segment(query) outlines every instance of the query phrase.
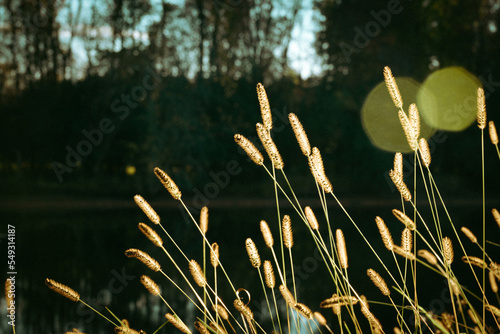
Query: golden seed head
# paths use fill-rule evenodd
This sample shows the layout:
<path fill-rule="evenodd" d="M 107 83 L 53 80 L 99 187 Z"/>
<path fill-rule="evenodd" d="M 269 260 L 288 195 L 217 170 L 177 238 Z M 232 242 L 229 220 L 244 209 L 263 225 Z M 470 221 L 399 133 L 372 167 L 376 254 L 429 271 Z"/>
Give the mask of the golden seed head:
<path fill-rule="evenodd" d="M 406 114 L 403 110 L 399 110 L 398 112 L 398 116 L 406 137 L 409 145 L 412 150 L 415 151 L 418 149 L 418 139 L 416 136 L 415 130 Z"/>
<path fill-rule="evenodd" d="M 498 280 L 500 280 L 500 265 L 498 263 L 492 262 L 490 264 L 490 271 L 493 272 L 493 273 Z"/>
<path fill-rule="evenodd" d="M 415 255 L 410 251 L 405 250 L 405 249 L 400 246 L 396 245 L 394 245 L 392 251 L 397 254 L 404 257 L 408 260 L 413 261 L 415 260 Z"/>
<path fill-rule="evenodd" d="M 392 250 L 394 245 L 393 239 L 391 234 L 384 221 L 381 217 L 377 216 L 376 216 L 375 220 L 380 233 L 385 247 L 389 250 Z"/>
<path fill-rule="evenodd" d="M 199 225 L 200 229 L 205 235 L 208 230 L 208 207 L 205 206 L 201 208 L 200 215 L 200 220 Z"/>
<path fill-rule="evenodd" d="M 384 67 L 384 73 L 383 71 L 385 82 L 387 87 L 394 104 L 398 109 L 402 109 L 403 107 L 403 103 L 401 95 L 395 79 L 390 68 L 387 66 Z"/>
<path fill-rule="evenodd" d="M 166 315 L 165 313 L 165 317 L 169 322 L 183 333 L 186 334 L 191 334 L 191 332 L 188 327 L 184 324 L 181 319 L 174 315 L 169 313 L 167 313 Z"/>
<path fill-rule="evenodd" d="M 341 268 L 346 269 L 348 268 L 348 259 L 345 240 L 343 232 L 341 229 L 337 229 L 336 232 L 336 244 L 339 260 L 339 261 Z"/>
<path fill-rule="evenodd" d="M 499 142 L 497 131 L 493 120 L 488 122 L 489 128 L 489 133 L 490 139 L 493 145 L 497 145 Z"/>
<path fill-rule="evenodd" d="M 483 88 L 478 88 L 477 93 L 477 118 L 478 126 L 482 131 L 486 126 L 486 119 L 487 119 L 486 115 L 486 111 L 485 96 Z"/>
<path fill-rule="evenodd" d="M 394 327 L 393 330 L 394 334 L 404 334 L 399 327 Z"/>
<path fill-rule="evenodd" d="M 402 179 L 403 177 L 403 157 L 401 152 L 396 152 L 394 158 L 394 172 L 398 177 Z"/>
<path fill-rule="evenodd" d="M 66 334 L 84 334 L 84 333 L 80 331 L 76 328 L 73 328 L 72 330 L 65 333 Z"/>
<path fill-rule="evenodd" d="M 12 283 L 9 277 L 5 282 L 5 295 L 7 307 L 9 307 L 14 304 L 15 304 L 14 295 L 13 290 L 12 292 L 13 281 Z"/>
<path fill-rule="evenodd" d="M 147 267 L 156 272 L 160 271 L 161 267 L 158 262 L 146 253 L 140 250 L 136 249 L 129 249 L 125 251 L 125 255 L 130 258 L 135 258 L 139 260 L 144 263 Z"/>
<path fill-rule="evenodd" d="M 405 225 L 405 227 L 410 229 L 411 230 L 415 230 L 415 224 L 411 218 L 410 218 L 405 214 L 399 210 L 397 209 L 393 209 L 392 212 L 395 217 L 401 222 Z"/>
<path fill-rule="evenodd" d="M 492 214 L 500 229 L 500 215 L 499 211 L 495 208 L 492 209 Z"/>
<path fill-rule="evenodd" d="M 391 179 L 398 190 L 405 201 L 411 201 L 412 196 L 407 186 L 404 182 L 402 178 L 395 174 L 396 173 L 392 170 L 391 169 L 390 174 Z"/>
<path fill-rule="evenodd" d="M 190 260 L 189 265 L 189 269 L 192 276 L 196 284 L 200 287 L 205 287 L 207 283 L 204 273 L 202 269 L 198 263 L 194 260 Z"/>
<path fill-rule="evenodd" d="M 494 306 L 490 305 L 486 305 L 485 308 L 497 317 L 500 317 L 500 309 Z"/>
<path fill-rule="evenodd" d="M 333 294 L 332 297 L 324 300 L 320 303 L 320 307 L 323 308 L 333 308 L 337 306 L 354 305 L 358 303 L 358 299 L 356 297 L 352 296 L 338 296 L 337 294 Z"/>
<path fill-rule="evenodd" d="M 480 258 L 473 256 L 462 256 L 462 261 L 481 268 L 488 268 L 488 265 Z"/>
<path fill-rule="evenodd" d="M 489 271 L 489 279 L 491 290 L 495 293 L 499 292 L 498 291 L 498 287 L 497 280 L 493 272 L 494 271 Z"/>
<path fill-rule="evenodd" d="M 477 243 L 477 237 L 473 234 L 474 233 L 467 228 L 465 226 L 461 228 L 462 234 L 463 232 L 472 243 Z"/>
<path fill-rule="evenodd" d="M 313 313 L 314 317 L 318 322 L 320 325 L 325 326 L 327 323 L 326 318 L 320 313 L 316 311 L 316 312 Z"/>
<path fill-rule="evenodd" d="M 285 247 L 289 249 L 293 247 L 294 242 L 293 237 L 293 232 L 291 224 L 291 219 L 289 215 L 284 215 L 282 222 L 282 226 L 283 242 Z"/>
<path fill-rule="evenodd" d="M 160 290 L 157 284 L 149 277 L 145 275 L 142 275 L 140 279 L 141 282 L 152 295 L 160 295 Z"/>
<path fill-rule="evenodd" d="M 409 117 L 410 125 L 412 126 L 414 134 L 415 139 L 418 139 L 420 135 L 420 119 L 419 112 L 417 107 L 414 103 L 410 105 L 409 110 Z"/>
<path fill-rule="evenodd" d="M 267 247 L 272 248 L 274 244 L 274 240 L 272 234 L 268 225 L 266 221 L 265 220 L 261 220 L 260 223 L 260 229 Z"/>
<path fill-rule="evenodd" d="M 311 320 L 313 319 L 313 313 L 311 309 L 309 307 L 302 303 L 297 303 L 294 305 L 294 309 L 296 310 L 302 315 L 308 319 Z"/>
<path fill-rule="evenodd" d="M 45 283 L 50 289 L 71 300 L 76 302 L 80 300 L 80 295 L 74 290 L 67 286 L 50 279 L 46 278 Z M 6 285 L 7 287 L 7 282 Z"/>
<path fill-rule="evenodd" d="M 163 243 L 162 239 L 161 238 L 151 227 L 144 223 L 140 222 L 138 226 L 140 230 L 153 244 L 159 247 L 161 247 Z"/>
<path fill-rule="evenodd" d="M 160 222 L 160 217 L 150 205 L 143 197 L 139 195 L 134 195 L 134 200 L 139 207 L 154 224 L 159 224 Z"/>
<path fill-rule="evenodd" d="M 418 250 L 417 255 L 425 259 L 429 264 L 436 266 L 438 263 L 436 256 L 429 251 L 424 249 L 420 249 L 422 250 Z"/>
<path fill-rule="evenodd" d="M 210 330 L 207 328 L 205 324 L 200 321 L 195 321 L 194 324 L 195 329 L 201 334 L 211 334 Z"/>
<path fill-rule="evenodd" d="M 154 172 L 157 177 L 167 190 L 174 199 L 179 200 L 182 196 L 181 192 L 175 183 L 170 177 L 169 175 L 159 168 L 155 166 L 154 171 Z"/>
<path fill-rule="evenodd" d="M 430 151 L 427 140 L 424 138 L 420 138 L 419 141 L 419 148 L 422 161 L 425 167 L 429 168 L 431 161 L 431 156 Z"/>
<path fill-rule="evenodd" d="M 217 334 L 227 334 L 227 332 L 222 325 L 217 323 L 211 322 L 210 321 L 209 327 Z"/>
<path fill-rule="evenodd" d="M 445 260 L 448 265 L 451 265 L 454 259 L 454 253 L 451 239 L 447 237 L 444 237 L 442 240 L 443 253 L 444 257 Z"/>
<path fill-rule="evenodd" d="M 292 307 L 296 304 L 296 301 L 294 296 L 290 291 L 285 285 L 280 285 L 279 288 L 279 290 L 282 296 L 287 304 L 288 305 Z"/>
<path fill-rule="evenodd" d="M 215 269 L 219 264 L 219 246 L 217 242 L 213 242 L 215 243 L 212 243 L 210 253 L 210 260 L 211 264 Z"/>
<path fill-rule="evenodd" d="M 115 332 L 115 333 L 120 334 L 142 334 L 145 332 L 143 331 L 137 331 L 128 327 L 120 326 L 114 328 Z"/>
<path fill-rule="evenodd" d="M 222 319 L 227 321 L 229 317 L 229 315 L 227 311 L 222 305 L 218 304 L 217 305 L 213 305 L 213 308 L 214 310 Z"/>
<path fill-rule="evenodd" d="M 370 269 L 367 270 L 367 274 L 368 276 L 379 290 L 381 291 L 383 295 L 389 296 L 390 295 L 390 291 L 384 279 L 374 270 L 370 268 Z"/>
<path fill-rule="evenodd" d="M 405 228 L 402 233 L 401 240 L 401 246 L 404 250 L 406 252 L 411 252 L 413 244 L 412 232 L 409 228 Z"/>
<path fill-rule="evenodd" d="M 272 264 L 269 260 L 265 260 L 263 265 L 264 273 L 265 283 L 268 288 L 274 289 L 276 282 L 276 281 Z"/>
<path fill-rule="evenodd" d="M 333 189 L 331 184 L 328 178 L 325 173 L 323 162 L 319 149 L 317 147 L 313 147 L 312 152 L 308 159 L 310 169 L 316 181 L 322 188 L 326 193 L 332 193 Z"/>
<path fill-rule="evenodd" d="M 259 268 L 261 265 L 261 261 L 260 256 L 258 252 L 258 250 L 255 244 L 251 238 L 247 238 L 245 242 L 246 248 L 247 253 L 249 257 L 251 263 L 254 268 Z"/>
<path fill-rule="evenodd" d="M 264 159 L 262 153 L 256 148 L 254 144 L 245 137 L 244 136 L 239 134 L 235 134 L 234 137 L 235 142 L 240 146 L 254 163 L 258 165 L 262 165 Z"/>
<path fill-rule="evenodd" d="M 256 126 L 257 133 L 259 138 L 269 157 L 273 164 L 274 168 L 278 169 L 282 169 L 284 167 L 284 163 L 276 145 L 271 137 L 269 132 L 261 123 L 257 123 Z"/>
<path fill-rule="evenodd" d="M 272 127 L 272 115 L 269 101 L 264 87 L 261 83 L 257 83 L 257 94 L 259 102 L 262 118 L 264 127 L 269 131 Z"/>
<path fill-rule="evenodd" d="M 312 230 L 318 230 L 319 228 L 319 224 L 314 213 L 310 207 L 308 206 L 307 205 L 304 209 L 306 218 L 308 223 Z"/>
<path fill-rule="evenodd" d="M 311 147 L 306 133 L 301 123 L 298 118 L 294 113 L 290 113 L 289 116 L 289 120 L 293 130 L 296 138 L 299 144 L 301 150 L 303 154 L 307 157 L 311 154 Z"/>
<path fill-rule="evenodd" d="M 233 303 L 235 309 L 243 315 L 247 321 L 251 322 L 253 319 L 253 313 L 248 306 L 243 303 L 240 299 L 236 299 Z"/>

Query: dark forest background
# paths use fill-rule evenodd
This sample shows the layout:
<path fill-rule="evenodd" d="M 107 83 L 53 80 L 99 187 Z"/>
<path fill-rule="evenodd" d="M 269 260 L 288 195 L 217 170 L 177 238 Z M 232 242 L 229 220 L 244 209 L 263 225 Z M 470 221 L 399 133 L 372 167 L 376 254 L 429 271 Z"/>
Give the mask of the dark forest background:
<path fill-rule="evenodd" d="M 213 180 L 208 173 L 226 170 L 227 161 L 234 160 L 245 169 L 236 186 L 226 190 L 226 195 L 258 196 L 263 178 L 260 170 L 250 167 L 244 156 L 239 154 L 232 138 L 236 132 L 255 138 L 255 125 L 260 119 L 255 87 L 259 81 L 265 85 L 278 122 L 280 116 L 294 111 L 305 126 L 311 141 L 320 148 L 333 182 L 346 192 L 386 192 L 387 180 L 382 176 L 391 166 L 392 154 L 373 147 L 363 130 L 360 119 L 360 110 L 367 93 L 382 80 L 382 67 L 389 65 L 396 76 L 407 76 L 421 82 L 433 71 L 448 66 L 461 66 L 480 78 L 485 88 L 490 119 L 496 119 L 495 111 L 499 105 L 500 67 L 499 11 L 499 1 L 476 0 L 467 2 L 438 0 L 408 1 L 385 0 L 320 1 L 242 0 L 214 1 L 188 0 L 177 5 L 166 1 L 124 0 L 92 1 L 24 1 L 1 1 L 0 60 L 0 171 L 4 196 L 120 196 L 135 193 L 156 194 L 160 189 L 152 173 L 153 166 L 161 166 L 185 189 L 201 188 Z M 299 26 L 305 10 L 312 11 L 312 25 L 316 32 L 313 43 L 317 57 L 311 60 L 320 71 L 304 78 L 291 65 L 289 50 L 293 29 Z M 477 135 L 472 126 L 466 133 L 446 135 L 461 140 L 449 140 L 441 146 L 435 168 L 453 175 L 467 175 L 478 168 L 467 160 L 460 164 L 453 164 L 463 151 L 478 146 L 467 134 Z M 275 137 L 289 171 L 303 193 L 314 191 L 310 184 L 301 186 L 308 165 L 296 163 L 301 155 L 288 126 Z"/>

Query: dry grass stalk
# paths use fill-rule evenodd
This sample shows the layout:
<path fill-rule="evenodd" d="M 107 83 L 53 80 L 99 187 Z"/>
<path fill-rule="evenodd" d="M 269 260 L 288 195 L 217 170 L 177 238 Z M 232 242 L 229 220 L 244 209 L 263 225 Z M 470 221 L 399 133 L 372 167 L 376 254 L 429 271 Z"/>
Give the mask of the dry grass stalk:
<path fill-rule="evenodd" d="M 384 221 L 381 217 L 377 216 L 376 216 L 375 220 L 380 233 L 384 244 L 387 249 L 392 251 L 394 244 L 392 237 L 392 236 Z"/>
<path fill-rule="evenodd" d="M 210 253 L 210 260 L 211 264 L 215 269 L 219 264 L 219 247 L 218 243 L 214 242 L 213 244 L 212 242 Z"/>
<path fill-rule="evenodd" d="M 257 133 L 260 140 L 269 157 L 273 164 L 274 168 L 278 169 L 282 169 L 284 167 L 284 163 L 276 145 L 272 139 L 269 132 L 261 123 L 257 123 L 256 126 Z"/>
<path fill-rule="evenodd" d="M 143 197 L 139 195 L 134 195 L 134 200 L 139 207 L 154 224 L 159 224 L 160 222 L 160 217 L 150 205 Z"/>
<path fill-rule="evenodd" d="M 169 322 L 183 333 L 186 334 L 191 334 L 191 332 L 188 327 L 184 324 L 184 322 L 176 316 L 172 314 L 168 313 L 164 315 L 166 316 L 165 317 Z"/>
<path fill-rule="evenodd" d="M 310 207 L 308 206 L 307 205 L 304 209 L 306 218 L 308 223 L 312 230 L 318 230 L 319 228 L 319 224 L 314 213 Z"/>
<path fill-rule="evenodd" d="M 477 93 L 477 120 L 478 126 L 482 131 L 486 126 L 486 111 L 485 96 L 483 88 L 478 88 Z"/>
<path fill-rule="evenodd" d="M 396 187 L 405 201 L 411 201 L 412 196 L 407 186 L 404 182 L 402 178 L 397 175 L 392 169 L 390 172 L 390 177 Z"/>
<path fill-rule="evenodd" d="M 260 223 L 260 229 L 267 247 L 272 248 L 274 244 L 274 240 L 270 229 L 269 226 L 265 220 L 261 220 Z"/>
<path fill-rule="evenodd" d="M 263 165 L 263 161 L 264 159 L 262 153 L 256 148 L 254 144 L 241 134 L 235 134 L 234 137 L 235 142 L 240 146 L 254 163 L 258 165 Z"/>
<path fill-rule="evenodd" d="M 403 157 L 401 152 L 396 152 L 394 158 L 394 164 L 393 162 L 394 167 L 394 171 L 395 175 L 396 175 L 402 179 L 403 177 Z"/>
<path fill-rule="evenodd" d="M 339 260 L 339 261 L 341 268 L 346 269 L 348 268 L 348 259 L 345 240 L 343 232 L 341 229 L 337 229 L 336 232 L 336 243 Z"/>
<path fill-rule="evenodd" d="M 356 297 L 352 296 L 338 296 L 337 294 L 333 294 L 332 297 L 331 297 L 320 302 L 320 307 L 323 308 L 331 308 L 337 305 L 343 306 L 346 305 L 353 305 L 357 304 L 359 300 Z"/>
<path fill-rule="evenodd" d="M 415 130 L 406 114 L 403 110 L 398 110 L 398 116 L 406 137 L 409 145 L 412 150 L 415 151 L 418 149 L 418 137 L 416 137 L 416 135 Z"/>
<path fill-rule="evenodd" d="M 302 303 L 297 303 L 294 305 L 294 309 L 296 310 L 302 315 L 308 319 L 311 320 L 313 319 L 313 313 L 311 309 L 309 307 Z"/>
<path fill-rule="evenodd" d="M 500 215 L 499 211 L 495 208 L 492 209 L 492 214 L 494 218 L 494 219 L 498 225 L 500 229 Z"/>
<path fill-rule="evenodd" d="M 498 280 L 500 280 L 500 265 L 494 262 L 491 262 L 490 265 L 490 271 L 493 272 L 493 273 L 497 279 Z"/>
<path fill-rule="evenodd" d="M 163 243 L 163 242 L 161 238 L 151 227 L 144 223 L 140 222 L 138 225 L 138 227 L 143 234 L 155 245 L 159 247 L 161 247 Z"/>
<path fill-rule="evenodd" d="M 145 275 L 142 275 L 140 279 L 141 282 L 151 294 L 156 296 L 159 295 L 160 295 L 160 290 L 157 284 L 149 277 Z"/>
<path fill-rule="evenodd" d="M 275 287 L 276 281 L 272 264 L 269 260 L 265 260 L 263 265 L 263 269 L 264 273 L 265 283 L 267 287 L 272 289 Z"/>
<path fill-rule="evenodd" d="M 385 66 L 383 71 L 385 82 L 389 92 L 394 104 L 398 109 L 402 109 L 403 107 L 403 103 L 401 95 L 395 79 L 390 68 L 387 66 Z"/>
<path fill-rule="evenodd" d="M 196 284 L 200 287 L 205 287 L 207 284 L 204 273 L 202 269 L 198 263 L 196 261 L 192 259 L 189 263 L 189 269 L 192 276 Z"/>
<path fill-rule="evenodd" d="M 470 318 L 476 325 L 480 323 L 480 321 L 475 313 L 470 309 L 467 310 L 468 315 Z"/>
<path fill-rule="evenodd" d="M 498 287 L 497 280 L 493 272 L 491 271 L 489 271 L 489 279 L 491 290 L 495 293 L 499 292 L 498 291 Z"/>
<path fill-rule="evenodd" d="M 429 146 L 427 140 L 424 138 L 420 138 L 419 141 L 419 148 L 422 161 L 425 167 L 429 168 L 431 161 L 431 156 Z"/>
<path fill-rule="evenodd" d="M 316 181 L 322 188 L 326 193 L 332 193 L 333 189 L 331 184 L 328 178 L 325 173 L 324 168 L 323 161 L 319 150 L 317 147 L 313 147 L 312 152 L 308 159 L 310 168 L 313 175 Z"/>
<path fill-rule="evenodd" d="M 210 322 L 209 327 L 217 334 L 227 334 L 227 332 L 222 325 L 218 324 L 219 323 Z"/>
<path fill-rule="evenodd" d="M 227 311 L 222 305 L 218 304 L 215 306 L 214 304 L 213 308 L 214 310 L 222 319 L 227 321 L 229 319 L 229 315 Z"/>
<path fill-rule="evenodd" d="M 438 264 L 438 262 L 436 256 L 429 251 L 424 249 L 420 249 L 422 250 L 418 250 L 417 255 L 423 258 L 430 264 L 434 266 Z"/>
<path fill-rule="evenodd" d="M 361 301 L 360 303 L 361 307 L 361 311 L 362 313 L 369 322 L 372 329 L 372 333 L 384 333 L 384 332 L 381 325 L 379 321 L 373 314 L 369 309 L 369 307 L 365 297 L 361 295 Z"/>
<path fill-rule="evenodd" d="M 381 291 L 383 295 L 389 296 L 390 294 L 390 290 L 387 285 L 384 279 L 374 270 L 370 268 L 370 269 L 367 270 L 367 274 L 368 276 L 379 290 Z"/>
<path fill-rule="evenodd" d="M 418 139 L 420 135 L 420 118 L 418 109 L 415 103 L 412 103 L 409 107 L 409 113 L 408 111 L 410 125 L 412 126 L 413 130 L 413 135 L 415 139 Z"/>
<path fill-rule="evenodd" d="M 200 220 L 199 224 L 200 230 L 204 233 L 202 234 L 206 234 L 208 230 L 208 220 L 209 216 L 208 207 L 205 206 L 201 208 L 200 215 Z"/>
<path fill-rule="evenodd" d="M 181 198 L 182 194 L 181 192 L 175 183 L 170 177 L 170 176 L 161 169 L 157 167 L 154 167 L 154 172 L 157 177 L 167 190 L 174 199 L 178 200 Z"/>
<path fill-rule="evenodd" d="M 251 263 L 254 268 L 259 268 L 261 265 L 261 261 L 260 256 L 258 252 L 258 250 L 255 244 L 251 238 L 247 238 L 245 242 L 246 248 L 247 253 L 249 257 Z"/>
<path fill-rule="evenodd" d="M 411 252 L 413 244 L 412 232 L 411 231 L 409 228 L 405 228 L 402 233 L 401 240 L 401 246 L 404 250 L 406 252 Z"/>
<path fill-rule="evenodd" d="M 293 112 L 288 115 L 291 126 L 293 130 L 298 143 L 303 154 L 307 157 L 311 154 L 311 147 L 306 133 L 301 123 L 298 118 Z"/>
<path fill-rule="evenodd" d="M 243 303 L 240 299 L 235 299 L 237 300 L 234 300 L 233 304 L 236 310 L 242 314 L 249 323 L 253 320 L 253 313 L 248 306 Z"/>
<path fill-rule="evenodd" d="M 483 269 L 484 268 L 488 268 L 488 266 L 486 262 L 485 262 L 480 258 L 473 256 L 462 256 L 462 258 L 461 258 L 463 262 L 476 266 Z"/>
<path fill-rule="evenodd" d="M 392 251 L 397 254 L 404 257 L 408 260 L 412 261 L 416 259 L 414 254 L 410 251 L 407 251 L 403 248 L 397 245 L 394 245 Z"/>
<path fill-rule="evenodd" d="M 195 321 L 194 324 L 195 329 L 200 333 L 203 334 L 211 334 L 210 330 L 200 321 Z"/>
<path fill-rule="evenodd" d="M 125 251 L 125 255 L 130 258 L 135 258 L 139 260 L 144 263 L 147 267 L 156 272 L 160 271 L 161 267 L 158 262 L 146 253 L 140 250 L 136 249 L 129 249 Z"/>
<path fill-rule="evenodd" d="M 272 122 L 272 115 L 269 101 L 264 86 L 260 83 L 258 83 L 256 88 L 262 117 L 264 127 L 268 130 L 271 130 L 273 125 Z"/>
<path fill-rule="evenodd" d="M 465 226 L 461 228 L 462 233 L 473 243 L 477 243 L 477 237 L 473 234 L 474 233 L 467 228 Z"/>
<path fill-rule="evenodd" d="M 288 305 L 292 307 L 296 304 L 296 302 L 295 298 L 288 288 L 284 285 L 280 285 L 279 288 L 279 290 L 282 295 L 282 296 L 287 304 Z"/>
<path fill-rule="evenodd" d="M 76 302 L 80 300 L 80 295 L 74 290 L 67 286 L 48 278 L 45 280 L 45 284 L 52 290 L 69 299 Z"/>
<path fill-rule="evenodd" d="M 489 133 L 490 139 L 493 145 L 497 145 L 499 141 L 497 132 L 496 127 L 494 123 L 494 121 L 489 121 Z"/>
<path fill-rule="evenodd" d="M 392 212 L 395 217 L 401 222 L 405 225 L 405 227 L 411 230 L 415 230 L 416 227 L 414 221 L 401 211 L 397 209 L 393 209 Z"/>
<path fill-rule="evenodd" d="M 445 260 L 448 265 L 451 265 L 454 259 L 454 254 L 452 242 L 450 238 L 446 237 L 445 236 L 442 240 L 443 254 Z"/>
<path fill-rule="evenodd" d="M 325 326 L 327 325 L 327 322 L 325 317 L 320 313 L 316 311 L 312 313 L 314 314 L 313 315 L 316 320 L 320 325 Z"/>
<path fill-rule="evenodd" d="M 486 307 L 485 308 L 497 317 L 500 317 L 500 309 L 494 306 L 490 305 L 486 305 Z"/>
<path fill-rule="evenodd" d="M 285 215 L 283 216 L 282 225 L 283 243 L 286 248 L 290 249 L 292 248 L 294 243 L 293 236 L 293 232 L 291 224 L 291 219 L 289 215 Z"/>

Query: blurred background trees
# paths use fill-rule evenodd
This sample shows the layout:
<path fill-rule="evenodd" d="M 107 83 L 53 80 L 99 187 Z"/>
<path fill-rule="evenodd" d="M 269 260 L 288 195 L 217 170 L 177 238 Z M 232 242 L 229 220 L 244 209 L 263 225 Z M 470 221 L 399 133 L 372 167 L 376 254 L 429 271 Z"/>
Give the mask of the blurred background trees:
<path fill-rule="evenodd" d="M 126 190 L 156 192 L 156 183 L 152 183 L 152 166 L 161 166 L 186 187 L 200 186 L 209 180 L 208 172 L 223 170 L 230 159 L 246 165 L 245 156 L 240 155 L 231 137 L 237 132 L 252 137 L 259 115 L 255 89 L 256 82 L 264 82 L 278 122 L 287 122 L 277 115 L 295 111 L 305 125 L 312 142 L 321 147 L 331 173 L 347 186 L 368 188 L 374 191 L 380 186 L 370 175 L 384 173 L 390 154 L 373 148 L 362 129 L 359 113 L 366 94 L 382 79 L 382 66 L 389 65 L 398 76 L 409 76 L 421 81 L 434 70 L 451 65 L 462 66 L 479 77 L 490 94 L 500 86 L 498 17 L 499 1 L 474 0 L 463 3 L 456 1 L 350 1 L 220 0 L 150 1 L 146 0 L 66 1 L 3 0 L 0 4 L 0 109 L 1 121 L 0 171 L 10 191 L 19 184 L 23 194 L 37 187 L 47 188 L 84 187 L 105 194 L 118 194 Z M 290 130 L 286 127 L 276 138 L 286 160 L 299 154 Z M 85 134 L 99 128 L 104 119 L 110 120 L 109 131 L 86 150 L 82 141 L 91 142 Z M 310 45 L 316 56 L 298 63 L 292 48 L 307 49 Z M 67 162 L 68 150 L 79 150 L 84 153 L 72 168 Z M 246 167 L 244 183 L 257 188 L 252 168 Z M 300 180 L 306 169 L 289 163 L 289 171 Z M 498 105 L 498 94 L 492 94 L 488 101 L 489 110 Z M 309 29 L 316 34 L 308 39 L 300 39 L 300 31 Z M 300 63 L 316 69 L 312 74 L 303 74 Z M 55 168 L 64 171 L 61 184 Z"/>

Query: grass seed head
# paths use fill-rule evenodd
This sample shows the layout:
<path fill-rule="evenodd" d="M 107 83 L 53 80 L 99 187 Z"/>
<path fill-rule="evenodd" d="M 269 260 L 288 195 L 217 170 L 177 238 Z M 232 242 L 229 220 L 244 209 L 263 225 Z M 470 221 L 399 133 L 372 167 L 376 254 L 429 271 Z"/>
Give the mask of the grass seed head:
<path fill-rule="evenodd" d="M 261 123 L 257 123 L 256 128 L 258 136 L 262 144 L 273 164 L 274 168 L 278 169 L 282 169 L 284 167 L 284 163 L 280 153 L 276 145 L 271 137 L 269 132 Z"/>
<path fill-rule="evenodd" d="M 289 215 L 285 215 L 283 216 L 282 225 L 283 243 L 286 248 L 290 249 L 292 248 L 294 243 L 293 236 L 293 232 L 291 224 L 291 219 Z"/>
<path fill-rule="evenodd" d="M 310 207 L 308 206 L 307 205 L 304 209 L 306 218 L 309 225 L 312 230 L 318 230 L 319 228 L 319 224 L 314 213 Z"/>
<path fill-rule="evenodd" d="M 251 263 L 254 268 L 259 268 L 261 265 L 261 261 L 259 253 L 257 248 L 255 244 L 251 238 L 247 238 L 245 242 L 246 248 L 247 253 L 249 257 Z"/>
<path fill-rule="evenodd" d="M 392 237 L 392 236 L 384 221 L 381 217 L 377 216 L 375 219 L 378 228 L 382 238 L 384 244 L 387 249 L 392 251 L 394 244 Z"/>
<path fill-rule="evenodd" d="M 438 261 L 435 255 L 429 251 L 424 249 L 420 249 L 422 250 L 418 250 L 417 255 L 423 258 L 430 264 L 434 266 L 438 265 Z"/>
<path fill-rule="evenodd" d="M 395 79 L 390 68 L 387 66 L 385 66 L 383 71 L 385 82 L 389 92 L 394 104 L 398 109 L 402 109 L 403 107 L 403 103 L 401 95 Z"/>
<path fill-rule="evenodd" d="M 405 225 L 405 227 L 411 230 L 415 230 L 415 225 L 414 221 L 401 211 L 397 209 L 393 209 L 392 212 L 395 217 L 401 222 Z"/>
<path fill-rule="evenodd" d="M 462 233 L 473 243 L 477 243 L 477 237 L 473 234 L 474 233 L 467 228 L 465 226 L 461 228 Z"/>
<path fill-rule="evenodd" d="M 339 261 L 341 268 L 346 269 L 348 268 L 348 259 L 345 240 L 343 232 L 341 229 L 337 229 L 336 232 L 336 243 L 339 260 Z"/>
<path fill-rule="evenodd" d="M 269 260 L 265 260 L 264 263 L 263 268 L 264 273 L 265 283 L 268 288 L 274 289 L 275 285 L 276 285 L 276 281 L 272 264 Z"/>
<path fill-rule="evenodd" d="M 500 229 L 500 215 L 499 211 L 495 208 L 492 209 L 492 214 L 494 218 L 494 219 L 498 225 Z"/>
<path fill-rule="evenodd" d="M 370 268 L 370 269 L 367 270 L 367 274 L 368 276 L 379 290 L 381 291 L 383 295 L 389 296 L 390 295 L 390 291 L 384 279 L 374 270 Z"/>
<path fill-rule="evenodd" d="M 274 240 L 270 229 L 269 226 L 265 220 L 261 220 L 260 223 L 260 229 L 267 247 L 272 248 L 274 244 Z"/>
<path fill-rule="evenodd" d="M 139 260 L 144 263 L 147 267 L 156 272 L 160 271 L 161 267 L 158 262 L 146 253 L 140 250 L 136 249 L 129 249 L 125 251 L 125 255 L 130 258 L 135 258 Z"/>
<path fill-rule="evenodd" d="M 182 194 L 181 192 L 175 183 L 170 177 L 168 174 L 158 167 L 154 167 L 154 172 L 157 177 L 167 190 L 174 199 L 178 200 L 181 198 Z"/>
<path fill-rule="evenodd" d="M 192 276 L 196 284 L 200 287 L 205 287 L 207 283 L 204 273 L 202 269 L 198 263 L 194 260 L 192 258 L 189 263 L 189 269 Z"/>
<path fill-rule="evenodd" d="M 264 87 L 261 83 L 258 83 L 256 89 L 262 117 L 264 127 L 268 130 L 271 130 L 273 125 L 272 122 L 272 115 L 270 105 L 265 88 Z"/>
<path fill-rule="evenodd" d="M 450 238 L 449 237 L 445 237 L 442 239 L 443 255 L 445 260 L 448 265 L 451 265 L 454 259 L 454 252 L 452 242 Z"/>
<path fill-rule="evenodd" d="M 489 133 L 490 139 L 493 145 L 497 145 L 499 141 L 497 131 L 493 120 L 488 122 L 489 128 Z"/>
<path fill-rule="evenodd" d="M 235 134 L 234 137 L 235 142 L 243 149 L 248 156 L 255 164 L 259 165 L 263 165 L 263 161 L 264 159 L 262 153 L 256 148 L 254 144 L 241 134 Z"/>
<path fill-rule="evenodd" d="M 138 227 L 143 234 L 155 245 L 159 247 L 161 247 L 163 243 L 163 242 L 161 238 L 151 227 L 144 223 L 140 222 L 138 225 Z"/>
<path fill-rule="evenodd" d="M 486 126 L 486 119 L 487 119 L 486 115 L 486 111 L 485 96 L 483 88 L 479 87 L 477 91 L 477 120 L 478 126 L 482 131 Z"/>
<path fill-rule="evenodd" d="M 155 296 L 160 295 L 160 290 L 157 284 L 149 277 L 145 275 L 142 275 L 140 279 L 141 282 L 151 294 Z"/>
<path fill-rule="evenodd" d="M 183 333 L 186 334 L 191 334 L 191 332 L 188 327 L 184 324 L 184 322 L 176 316 L 170 313 L 167 313 L 166 315 L 165 313 L 165 317 L 169 322 Z"/>
<path fill-rule="evenodd" d="M 424 138 L 420 138 L 419 141 L 419 149 L 422 161 L 425 167 L 429 168 L 431 161 L 431 156 L 429 146 L 427 140 Z"/>
<path fill-rule="evenodd" d="M 311 320 L 313 319 L 313 313 L 311 309 L 309 307 L 302 303 L 297 303 L 294 305 L 294 309 L 296 310 L 302 315 L 308 319 Z"/>
<path fill-rule="evenodd" d="M 47 278 L 44 283 L 52 290 L 69 299 L 76 302 L 80 300 L 80 295 L 74 290 L 67 286 L 57 282 L 51 279 Z"/>
<path fill-rule="evenodd" d="M 210 260 L 211 264 L 215 269 L 219 264 L 219 246 L 217 242 L 213 242 L 215 243 L 212 243 L 210 251 Z"/>
<path fill-rule="evenodd" d="M 298 118 L 294 113 L 290 113 L 289 116 L 289 120 L 294 133 L 301 150 L 303 154 L 307 157 L 311 154 L 311 147 L 306 133 L 301 123 Z"/>
<path fill-rule="evenodd" d="M 159 224 L 160 222 L 160 218 L 159 216 L 151 206 L 143 197 L 139 195 L 134 195 L 134 200 L 139 207 L 154 224 Z"/>
<path fill-rule="evenodd" d="M 201 208 L 200 215 L 200 220 L 199 224 L 200 230 L 204 233 L 202 234 L 206 234 L 208 230 L 208 220 L 209 216 L 208 207 L 205 206 Z"/>

